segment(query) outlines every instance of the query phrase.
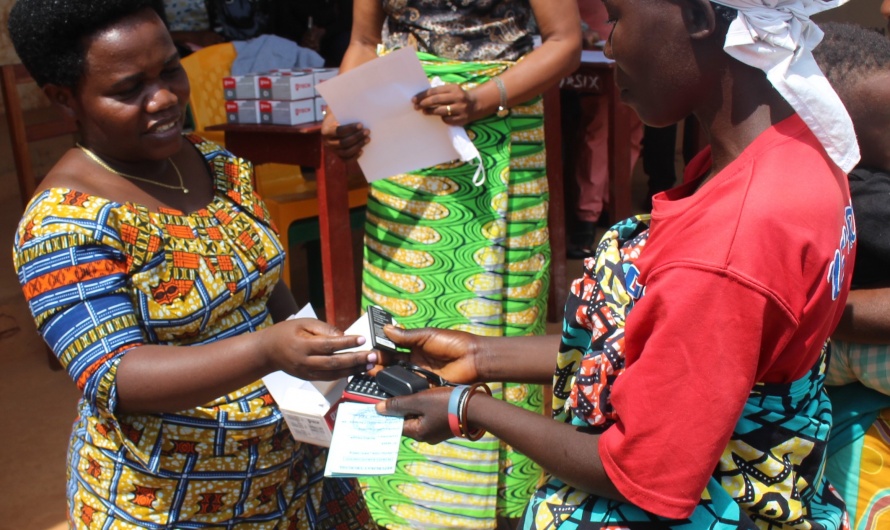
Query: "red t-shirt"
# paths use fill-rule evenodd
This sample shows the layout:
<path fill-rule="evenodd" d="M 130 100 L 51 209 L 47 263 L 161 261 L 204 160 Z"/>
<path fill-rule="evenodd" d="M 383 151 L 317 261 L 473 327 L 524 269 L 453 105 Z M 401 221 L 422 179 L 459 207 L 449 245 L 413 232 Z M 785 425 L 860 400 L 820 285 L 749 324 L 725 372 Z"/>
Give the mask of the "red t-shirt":
<path fill-rule="evenodd" d="M 606 471 L 620 492 L 633 504 L 667 518 L 685 518 L 693 511 L 732 433 L 755 382 L 792 382 L 807 373 L 818 359 L 822 345 L 841 316 L 852 272 L 855 235 L 846 175 L 832 163 L 802 120 L 796 114 L 764 132 L 733 162 L 691 196 L 697 180 L 710 166 L 710 151 L 702 153 L 688 166 L 685 185 L 655 196 L 649 241 L 636 263 L 642 294 L 626 319 L 626 370 L 614 385 L 611 399 L 620 420 L 601 436 L 599 450 Z"/>

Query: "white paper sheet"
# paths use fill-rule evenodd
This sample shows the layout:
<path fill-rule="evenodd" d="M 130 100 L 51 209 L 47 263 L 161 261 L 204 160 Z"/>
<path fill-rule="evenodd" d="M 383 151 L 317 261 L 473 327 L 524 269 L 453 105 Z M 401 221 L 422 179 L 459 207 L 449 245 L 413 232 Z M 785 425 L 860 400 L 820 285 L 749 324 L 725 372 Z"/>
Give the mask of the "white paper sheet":
<path fill-rule="evenodd" d="M 324 473 L 325 477 L 354 477 L 391 474 L 395 471 L 404 419 L 400 417 L 393 417 L 378 415 L 373 405 L 349 402 L 342 402 L 339 406 L 333 435 Z"/>
<path fill-rule="evenodd" d="M 341 125 L 359 122 L 371 132 L 370 141 L 364 148 L 358 162 L 367 180 L 372 181 L 458 159 L 459 155 L 452 142 L 449 126 L 438 116 L 428 116 L 414 109 L 411 98 L 418 93 L 429 88 L 430 84 L 413 48 L 402 48 L 333 78 L 316 87 Z"/>

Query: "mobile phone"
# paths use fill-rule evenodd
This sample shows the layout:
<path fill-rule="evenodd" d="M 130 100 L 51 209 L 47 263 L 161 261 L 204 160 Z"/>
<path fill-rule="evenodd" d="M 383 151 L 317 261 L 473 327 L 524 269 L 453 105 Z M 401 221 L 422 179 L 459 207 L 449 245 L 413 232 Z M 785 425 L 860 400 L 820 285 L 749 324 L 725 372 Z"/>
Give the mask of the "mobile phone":
<path fill-rule="evenodd" d="M 366 373 L 354 375 L 345 388 L 342 397 L 343 399 L 365 403 L 374 403 L 392 397 L 380 388 L 375 377 Z"/>
<path fill-rule="evenodd" d="M 366 403 L 372 403 L 392 397 L 412 394 L 430 388 L 430 384 L 427 379 L 410 371 L 399 365 L 393 365 L 385 368 L 374 376 L 364 373 L 354 375 L 343 391 L 342 398 L 348 400 Z"/>
<path fill-rule="evenodd" d="M 383 328 L 385 325 L 393 323 L 393 316 L 382 308 L 375 306 L 369 306 L 367 309 L 367 315 L 369 320 L 371 344 L 372 348 L 391 353 L 397 353 L 397 346 L 384 334 Z"/>

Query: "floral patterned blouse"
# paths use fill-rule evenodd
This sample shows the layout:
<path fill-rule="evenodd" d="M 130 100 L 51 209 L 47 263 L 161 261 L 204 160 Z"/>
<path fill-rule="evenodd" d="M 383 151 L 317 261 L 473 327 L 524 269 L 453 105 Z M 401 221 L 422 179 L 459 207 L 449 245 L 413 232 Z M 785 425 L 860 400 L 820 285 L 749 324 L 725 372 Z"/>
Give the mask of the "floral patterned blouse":
<path fill-rule="evenodd" d="M 389 49 L 411 46 L 444 58 L 466 61 L 516 60 L 532 50 L 533 44 L 530 26 L 532 11 L 528 0 L 383 0 L 383 8 L 387 16 L 383 32 L 383 44 Z"/>

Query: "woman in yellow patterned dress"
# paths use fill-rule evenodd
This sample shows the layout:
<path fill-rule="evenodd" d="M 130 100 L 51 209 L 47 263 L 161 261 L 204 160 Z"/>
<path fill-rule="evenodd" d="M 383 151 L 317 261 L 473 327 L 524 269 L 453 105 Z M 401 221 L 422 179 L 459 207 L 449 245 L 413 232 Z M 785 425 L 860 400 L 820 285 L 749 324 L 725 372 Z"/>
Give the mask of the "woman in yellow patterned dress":
<path fill-rule="evenodd" d="M 355 481 L 323 479 L 325 450 L 293 441 L 278 409 L 259 379 L 279 369 L 306 379 L 336 379 L 361 370 L 376 356 L 364 352 L 330 355 L 337 350 L 362 343 L 312 319 L 285 320 L 296 308 L 292 297 L 279 281 L 284 253 L 262 202 L 251 188 L 252 165 L 198 137 L 181 135 L 190 85 L 162 19 L 160 2 L 124 0 L 98 1 L 20 0 L 13 8 L 8 24 L 18 55 L 51 100 L 78 121 L 80 144 L 63 155 L 41 184 L 20 222 L 13 249 L 16 269 L 39 331 L 82 391 L 68 454 L 68 515 L 71 528 L 373 528 Z"/>
<path fill-rule="evenodd" d="M 477 162 L 447 164 L 372 182 L 368 204 L 362 305 L 379 305 L 393 312 L 400 323 L 410 328 L 426 326 L 463 330 L 483 336 L 524 336 L 544 333 L 549 279 L 550 253 L 547 223 L 548 195 L 543 138 L 543 106 L 539 94 L 578 66 L 581 38 L 577 2 L 571 0 L 356 0 L 351 42 L 340 68 L 345 72 L 376 57 L 378 43 L 387 51 L 406 46 L 415 47 L 428 77 L 441 79 L 444 84 L 416 96 L 417 110 L 440 118 L 449 125 L 464 126 L 480 154 L 484 172 L 477 173 Z M 396 475 L 370 479 L 363 484 L 372 515 L 378 523 L 392 529 L 408 527 L 495 528 L 497 516 L 517 519 L 540 478 L 540 467 L 490 435 L 477 445 L 454 441 L 435 447 L 404 438 Z M 373 135 L 351 123 L 338 126 L 331 116 L 322 129 L 344 159 L 354 158 Z M 540 414 L 544 406 L 541 386 L 527 384 L 493 385 L 497 396 Z M 534 51 L 530 19 L 536 19 L 543 43 Z"/>

